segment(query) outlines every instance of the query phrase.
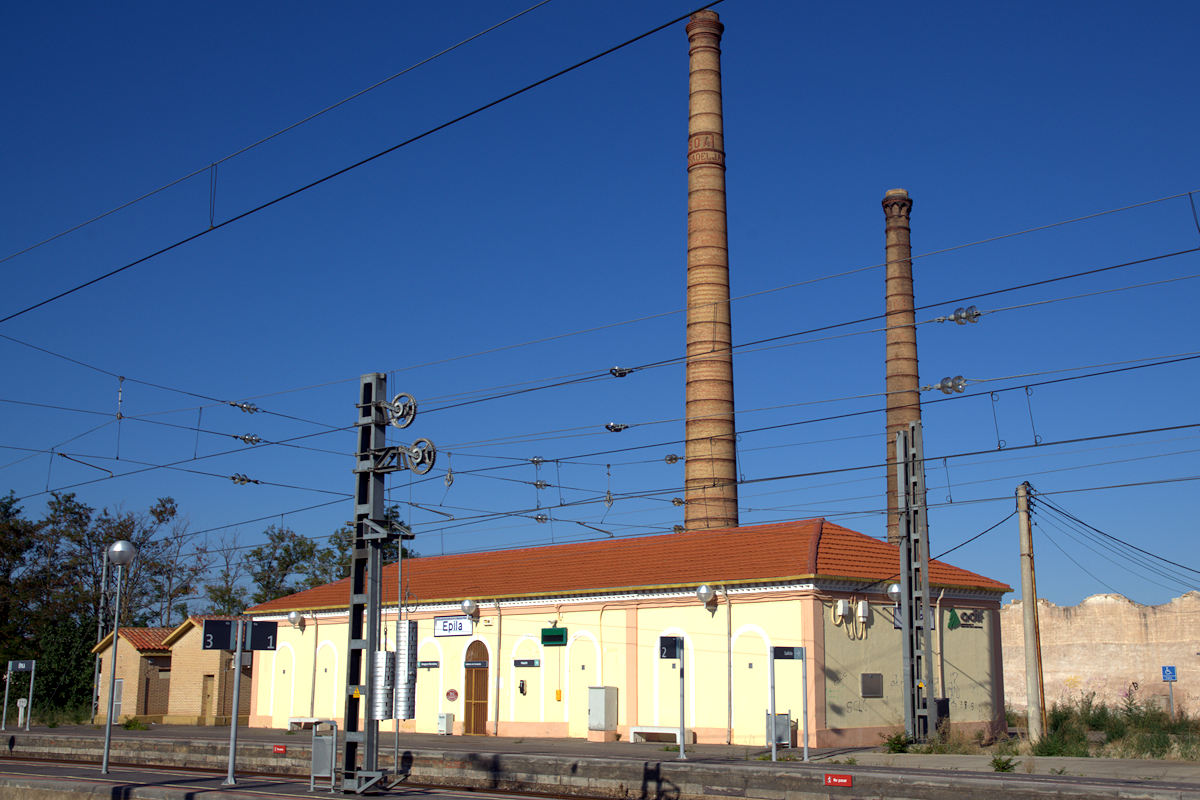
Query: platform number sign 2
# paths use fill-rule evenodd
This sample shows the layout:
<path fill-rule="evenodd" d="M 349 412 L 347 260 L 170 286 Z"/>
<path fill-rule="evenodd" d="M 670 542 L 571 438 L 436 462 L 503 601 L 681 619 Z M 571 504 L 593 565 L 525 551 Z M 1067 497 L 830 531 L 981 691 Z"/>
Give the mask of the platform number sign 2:
<path fill-rule="evenodd" d="M 680 657 L 680 652 L 682 649 L 682 638 L 671 636 L 661 636 L 659 640 L 659 657 L 662 659 L 676 659 Z"/>

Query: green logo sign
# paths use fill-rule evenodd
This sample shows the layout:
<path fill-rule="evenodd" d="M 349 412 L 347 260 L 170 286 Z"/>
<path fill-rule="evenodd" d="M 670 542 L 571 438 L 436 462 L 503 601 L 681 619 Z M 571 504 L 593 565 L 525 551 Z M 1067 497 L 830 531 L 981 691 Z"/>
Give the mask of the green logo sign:
<path fill-rule="evenodd" d="M 949 630 L 954 630 L 961 627 L 961 621 L 955 609 L 951 609 L 947 626 Z"/>

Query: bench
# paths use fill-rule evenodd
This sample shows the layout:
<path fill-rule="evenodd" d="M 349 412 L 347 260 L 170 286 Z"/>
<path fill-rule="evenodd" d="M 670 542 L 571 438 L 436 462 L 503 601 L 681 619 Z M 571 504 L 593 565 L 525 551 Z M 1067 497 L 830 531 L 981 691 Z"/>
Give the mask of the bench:
<path fill-rule="evenodd" d="M 629 730 L 629 738 L 631 742 L 671 741 L 679 745 L 679 734 L 680 730 L 678 726 L 631 726 Z M 684 728 L 685 744 L 694 743 L 694 734 L 692 730 Z"/>
<path fill-rule="evenodd" d="M 313 717 L 290 717 L 288 720 L 288 730 L 291 731 L 301 730 L 313 727 L 314 724 L 323 720 Z"/>

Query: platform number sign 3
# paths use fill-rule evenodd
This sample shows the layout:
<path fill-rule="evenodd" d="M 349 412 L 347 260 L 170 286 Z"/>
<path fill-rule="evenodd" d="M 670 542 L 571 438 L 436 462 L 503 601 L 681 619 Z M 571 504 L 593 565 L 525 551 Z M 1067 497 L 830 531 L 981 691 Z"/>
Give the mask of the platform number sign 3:
<path fill-rule="evenodd" d="M 202 631 L 202 650 L 232 650 L 234 646 L 233 632 L 233 620 L 204 620 Z"/>

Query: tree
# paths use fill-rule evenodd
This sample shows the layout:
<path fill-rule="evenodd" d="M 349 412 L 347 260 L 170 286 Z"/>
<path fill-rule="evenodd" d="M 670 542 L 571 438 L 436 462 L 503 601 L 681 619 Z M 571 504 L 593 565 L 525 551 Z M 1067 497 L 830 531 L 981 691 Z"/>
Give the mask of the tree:
<path fill-rule="evenodd" d="M 312 588 L 337 581 L 349 576 L 354 538 L 353 527 L 341 526 L 328 538 L 328 545 L 317 549 L 313 560 L 305 573 L 305 588 Z M 419 557 L 416 552 L 405 546 L 397 539 L 385 544 L 383 555 L 384 564 L 396 561 L 398 551 L 405 559 Z M 406 528 L 400 517 L 399 506 L 394 504 L 385 509 L 384 521 L 393 529 Z"/>
<path fill-rule="evenodd" d="M 203 592 L 207 602 L 206 613 L 230 616 L 241 614 L 247 603 L 247 589 L 241 584 L 246 575 L 246 570 L 240 555 L 235 535 L 221 538 L 215 551 L 218 555 L 219 568 L 216 573 L 215 578 L 203 587 Z"/>
<path fill-rule="evenodd" d="M 157 626 L 172 627 L 188 617 L 188 602 L 199 598 L 203 590 L 201 579 L 207 574 L 212 563 L 212 558 L 205 543 L 191 544 L 186 522 L 178 518 L 178 510 L 174 500 L 168 497 L 159 499 L 149 512 L 154 527 L 161 532 L 151 543 L 145 556 L 147 565 L 146 578 L 151 619 Z"/>
<path fill-rule="evenodd" d="M 264 532 L 268 539 L 267 543 L 249 551 L 246 560 L 247 571 L 255 587 L 250 600 L 257 605 L 295 592 L 307 587 L 303 576 L 316 555 L 316 546 L 313 541 L 299 535 L 291 528 L 271 525 Z"/>
<path fill-rule="evenodd" d="M 12 491 L 8 495 L 0 498 L 0 663 L 24 657 L 24 644 L 28 634 L 27 624 L 28 616 L 24 608 L 30 555 L 37 545 L 38 528 L 37 524 L 25 518 Z"/>

